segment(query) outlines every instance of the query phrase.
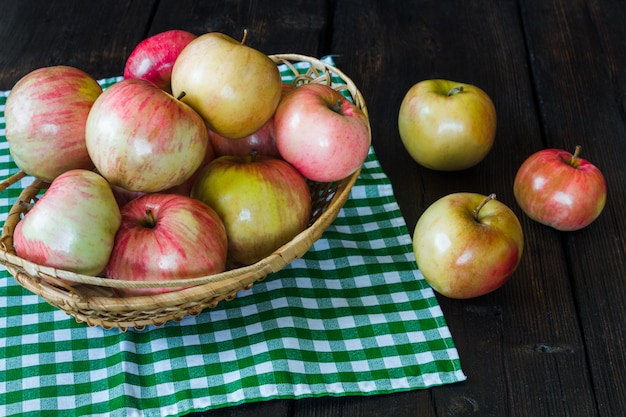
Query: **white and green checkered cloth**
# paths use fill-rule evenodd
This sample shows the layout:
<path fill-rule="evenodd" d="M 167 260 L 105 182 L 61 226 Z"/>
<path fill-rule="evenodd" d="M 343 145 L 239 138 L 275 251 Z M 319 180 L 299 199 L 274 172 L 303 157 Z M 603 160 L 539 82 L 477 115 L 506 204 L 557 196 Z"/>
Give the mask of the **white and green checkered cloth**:
<path fill-rule="evenodd" d="M 437 300 L 417 268 L 412 252 L 411 240 L 389 182 L 371 148 L 361 174 L 339 216 L 304 257 L 238 295 L 236 299 L 179 322 L 125 333 L 81 324 L 21 287 L 0 265 L 0 416 L 13 416 L 43 413 L 47 416 L 71 414 L 75 415 L 148 416 L 177 415 L 269 399 L 380 394 L 425 388 L 465 380 L 456 348 Z M 9 92 L 0 92 L 0 178 L 5 178 L 18 170 L 11 161 L 5 136 L 4 105 Z M 0 224 L 21 190 L 33 179 L 27 178 L 0 194 Z M 106 87 L 120 78 L 113 78 L 99 81 Z"/>

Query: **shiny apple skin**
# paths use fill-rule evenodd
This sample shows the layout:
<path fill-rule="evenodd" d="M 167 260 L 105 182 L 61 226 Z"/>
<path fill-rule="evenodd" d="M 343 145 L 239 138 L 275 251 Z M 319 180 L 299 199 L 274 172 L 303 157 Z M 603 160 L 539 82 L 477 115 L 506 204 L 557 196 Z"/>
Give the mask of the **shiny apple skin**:
<path fill-rule="evenodd" d="M 413 248 L 418 266 L 428 283 L 439 293 L 450 298 L 461 299 L 473 298 L 492 292 L 504 284 L 517 268 L 522 256 L 524 244 L 523 232 L 518 218 L 508 206 L 496 200 L 488 201 L 480 210 L 476 221 L 474 211 L 488 197 L 477 193 L 454 193 L 441 198 L 429 206 L 420 217 L 415 228 L 413 238 Z"/>
<path fill-rule="evenodd" d="M 274 116 L 274 131 L 277 147 L 282 157 L 290 163 L 308 179 L 320 182 L 333 182 L 347 177 L 356 171 L 363 163 L 369 151 L 371 140 L 369 121 L 363 111 L 335 90 L 323 84 L 309 83 L 295 88 L 288 92 L 281 101 Z"/>
<path fill-rule="evenodd" d="M 173 66 L 176 59 L 182 50 L 197 36 L 187 31 L 174 29 L 153 35 L 143 40 L 133 49 L 126 62 L 124 70 L 124 78 L 140 78 L 152 82 L 165 91 L 171 93 L 171 75 Z"/>
<path fill-rule="evenodd" d="M 206 125 L 200 116 L 191 108 L 146 80 L 138 79 L 125 79 L 113 85 L 103 92 L 94 104 L 87 119 L 86 132 L 86 140 L 88 152 L 98 171 L 114 185 L 120 186 L 128 191 L 151 192 L 159 192 L 181 184 L 192 176 L 205 157 L 208 145 L 208 134 Z"/>
<path fill-rule="evenodd" d="M 102 92 L 100 85 L 92 77 L 81 70 L 68 66 L 51 66 L 37 69 L 22 77 L 15 85 L 5 103 L 6 137 L 12 157 L 18 167 L 30 175 L 48 182 L 63 172 L 73 169 L 87 169 L 94 168 L 85 144 L 85 126 L 90 109 Z"/>
<path fill-rule="evenodd" d="M 243 138 L 237 139 L 232 139 L 224 137 L 214 132 L 209 130 L 209 139 L 215 151 L 216 156 L 250 156 L 254 150 L 258 155 L 262 155 L 280 158 L 280 157 L 273 134 L 273 116 L 261 129 Z"/>
<path fill-rule="evenodd" d="M 106 268 L 106 276 L 112 279 L 119 279 L 135 281 L 158 281 L 199 277 L 223 272 L 226 266 L 227 237 L 223 222 L 214 210 L 198 200 L 175 194 L 154 193 L 145 195 L 131 201 L 121 209 L 122 221 L 116 236 L 110 259 Z M 157 294 L 171 291 L 172 287 L 159 288 L 131 288 L 118 290 L 122 295 L 131 296 Z M 152 226 L 146 213 L 147 209 L 151 210 L 155 221 Z"/>
<path fill-rule="evenodd" d="M 218 157 L 203 169 L 192 189 L 191 196 L 204 202 L 216 210 L 225 225 L 228 237 L 228 259 L 234 265 L 247 265 L 257 262 L 288 242 L 307 227 L 311 213 L 311 201 L 310 192 L 306 181 L 298 171 L 285 161 L 280 159 L 257 155 L 253 162 L 251 157 L 234 157 L 226 156 Z"/>
<path fill-rule="evenodd" d="M 225 137 L 237 139 L 250 135 L 261 128 L 271 117 L 275 111 L 282 93 L 282 79 L 277 66 L 267 55 L 236 40 L 222 33 L 212 32 L 200 36 L 189 43 L 181 52 L 174 65 L 172 73 L 172 89 L 174 96 L 179 97 L 181 93 L 185 93 L 181 100 L 190 105 L 204 118 L 210 129 Z"/>
<path fill-rule="evenodd" d="M 561 231 L 574 231 L 584 228 L 597 219 L 603 210 L 606 202 L 607 189 L 604 177 L 600 170 L 593 164 L 581 158 L 577 157 L 574 163 L 569 163 L 575 155 L 563 150 L 550 148 L 539 151 L 527 158 L 518 170 L 514 182 L 514 194 L 517 202 L 521 209 L 533 220 Z"/>
<path fill-rule="evenodd" d="M 474 166 L 483 160 L 491 149 L 495 140 L 497 123 L 496 109 L 490 97 L 481 89 L 473 85 L 446 80 L 437 79 L 418 82 L 408 90 L 401 104 L 398 119 L 398 127 L 401 139 L 406 149 L 413 159 L 421 165 L 432 170 L 447 171 L 463 170 Z M 463 91 L 449 96 L 449 91 L 462 86 Z"/>
<path fill-rule="evenodd" d="M 113 245 L 115 235 L 121 223 L 121 214 L 108 182 L 101 176 L 89 170 L 75 169 L 64 172 L 54 179 L 44 194 L 17 225 L 14 232 L 14 245 L 18 256 L 38 264 L 87 275 L 98 275 L 103 271 L 108 261 Z"/>

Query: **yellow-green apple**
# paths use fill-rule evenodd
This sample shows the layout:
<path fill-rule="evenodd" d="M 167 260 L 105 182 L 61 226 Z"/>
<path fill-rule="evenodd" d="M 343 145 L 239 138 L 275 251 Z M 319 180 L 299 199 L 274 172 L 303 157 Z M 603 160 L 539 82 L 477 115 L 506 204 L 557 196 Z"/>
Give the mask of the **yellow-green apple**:
<path fill-rule="evenodd" d="M 272 131 L 273 117 L 261 129 L 243 138 L 237 139 L 226 138 L 209 129 L 209 140 L 215 151 L 216 156 L 249 156 L 253 150 L 259 155 L 264 155 L 274 157 L 280 157 Z"/>
<path fill-rule="evenodd" d="M 533 220 L 561 231 L 574 231 L 585 227 L 594 221 L 604 209 L 607 191 L 605 179 L 601 171 L 593 164 L 579 157 L 581 147 L 577 145 L 574 154 L 560 149 L 546 149 L 536 152 L 525 160 L 518 170 L 514 182 L 514 194 L 517 202 L 522 210 Z"/>
<path fill-rule="evenodd" d="M 108 182 L 101 176 L 89 170 L 75 169 L 64 172 L 56 177 L 42 196 L 17 225 L 14 231 L 14 245 L 17 255 L 34 263 L 87 275 L 97 275 L 103 271 L 108 261 L 113 245 L 115 235 L 121 223 L 121 214 Z"/>
<path fill-rule="evenodd" d="M 279 105 L 274 116 L 274 132 L 277 147 L 282 157 L 291 164 L 307 178 L 313 181 L 328 182 L 340 180 L 352 174 L 362 165 L 368 153 L 371 143 L 371 137 L 369 121 L 363 111 L 337 91 L 324 84 L 310 83 L 295 88 L 284 96 Z"/>
<path fill-rule="evenodd" d="M 193 278 L 224 272 L 226 265 L 227 237 L 223 222 L 212 208 L 197 200 L 177 194 L 153 193 L 144 195 L 131 201 L 121 209 L 122 221 L 116 236 L 109 262 L 105 270 L 107 278 L 136 281 L 157 281 Z M 171 291 L 177 287 L 160 287 L 156 288 L 126 288 L 117 290 L 123 295 L 130 296 L 157 294 Z"/>
<path fill-rule="evenodd" d="M 174 29 L 158 33 L 143 40 L 135 47 L 127 59 L 123 74 L 125 78 L 140 78 L 145 79 L 154 83 L 163 90 L 171 93 L 171 75 L 173 66 L 177 57 L 187 44 L 198 36 L 185 30 Z"/>
<path fill-rule="evenodd" d="M 439 293 L 450 298 L 464 299 L 476 297 L 493 291 L 506 282 L 517 268 L 522 256 L 524 243 L 523 232 L 518 218 L 510 208 L 495 199 L 495 194 L 487 196 L 476 193 L 454 193 L 443 197 L 431 204 L 420 217 L 415 228 L 413 238 L 413 249 L 417 264 L 428 283 Z"/>
<path fill-rule="evenodd" d="M 246 35 L 241 43 L 223 33 L 211 32 L 195 38 L 182 50 L 174 65 L 172 73 L 172 89 L 174 96 L 178 97 L 184 94 L 181 100 L 190 105 L 207 121 L 210 130 L 229 138 L 242 138 L 258 130 L 271 118 L 280 100 L 282 89 L 282 80 L 277 65 L 266 55 L 260 51 L 245 45 Z"/>
<path fill-rule="evenodd" d="M 88 114 L 93 104 L 102 92 L 101 86 L 90 75 L 79 69 L 68 66 L 51 66 L 37 69 L 22 77 L 15 85 L 5 103 L 6 137 L 12 158 L 20 169 L 37 178 L 49 182 L 63 172 L 78 168 L 88 169 L 94 168 L 85 144 L 85 127 Z"/>
<path fill-rule="evenodd" d="M 216 156 L 222 156 L 226 155 L 233 156 L 249 156 L 254 151 L 259 155 L 264 155 L 279 158 L 281 158 L 276 145 L 274 130 L 274 117 L 272 116 L 268 122 L 257 131 L 240 139 L 235 139 L 227 138 L 209 130 L 209 138 L 214 148 Z M 288 92 L 295 87 L 289 83 L 282 83 L 282 93 L 281 98 Z"/>
<path fill-rule="evenodd" d="M 454 171 L 470 168 L 484 159 L 491 149 L 495 139 L 497 120 L 495 107 L 490 97 L 480 88 L 472 85 L 446 80 L 437 79 L 418 82 L 409 89 L 401 103 L 398 119 L 399 134 L 406 149 L 413 159 L 421 165 L 433 170 Z"/>
<path fill-rule="evenodd" d="M 103 92 L 93 105 L 88 117 L 86 127 L 86 141 L 88 152 L 97 169 L 111 184 L 120 186 L 130 191 L 159 192 L 181 184 L 192 176 L 205 157 L 208 144 L 208 134 L 206 125 L 200 116 L 190 107 L 150 82 L 142 79 L 125 79 L 113 85 Z"/>
<path fill-rule="evenodd" d="M 306 181 L 299 172 L 284 160 L 254 154 L 247 157 L 221 156 L 215 159 L 202 170 L 191 191 L 191 197 L 199 199 L 216 210 L 225 225 L 228 238 L 228 259 L 234 265 L 248 265 L 260 260 L 288 242 L 307 227 L 311 213 L 311 195 Z"/>

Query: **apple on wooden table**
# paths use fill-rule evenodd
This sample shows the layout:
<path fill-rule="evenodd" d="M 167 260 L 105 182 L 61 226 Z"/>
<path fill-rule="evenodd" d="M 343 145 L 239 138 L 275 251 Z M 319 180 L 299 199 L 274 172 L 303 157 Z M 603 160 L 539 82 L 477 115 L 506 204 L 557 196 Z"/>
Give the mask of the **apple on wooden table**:
<path fill-rule="evenodd" d="M 580 157 L 581 146 L 577 146 L 573 154 L 563 150 L 551 148 L 539 151 L 527 158 L 518 170 L 514 182 L 514 195 L 521 209 L 533 220 L 561 231 L 574 231 L 585 227 L 597 219 L 603 210 L 606 202 L 607 188 L 603 174 L 595 165 Z"/>
<path fill-rule="evenodd" d="M 437 79 L 418 82 L 409 89 L 401 104 L 398 117 L 398 126 L 401 139 L 410 156 L 421 165 L 432 170 L 447 171 L 455 171 L 467 169 L 477 164 L 484 159 L 491 149 L 495 139 L 497 120 L 495 107 L 490 97 L 480 88 L 469 84 Z"/>
<path fill-rule="evenodd" d="M 204 119 L 211 130 L 222 136 L 235 139 L 244 137 L 257 131 L 268 122 L 274 113 L 282 94 L 282 79 L 277 66 L 267 55 L 245 44 L 247 37 L 247 30 L 241 42 L 219 32 L 211 32 L 200 36 L 190 42 L 180 53 L 175 62 L 172 72 L 172 91 L 174 96 L 179 97 L 197 111 Z"/>
<path fill-rule="evenodd" d="M 68 66 L 52 66 L 37 69 L 24 76 L 15 84 L 5 103 L 6 137 L 11 155 L 17 166 L 26 173 L 42 180 L 49 182 L 61 173 L 73 169 L 89 169 L 94 168 L 85 143 L 85 128 L 88 115 L 93 104 L 102 92 L 101 86 L 90 75 L 79 69 Z"/>
<path fill-rule="evenodd" d="M 295 88 L 288 92 L 281 101 L 274 116 L 274 133 L 278 150 L 283 158 L 290 163 L 308 179 L 320 182 L 331 182 L 343 179 L 355 172 L 363 163 L 369 151 L 371 140 L 369 121 L 363 111 L 341 94 L 327 85 L 314 83 L 308 83 Z"/>
<path fill-rule="evenodd" d="M 465 299 L 480 296 L 495 290 L 505 283 L 517 268 L 522 256 L 524 243 L 523 231 L 517 217 L 509 207 L 495 199 L 495 193 L 487 196 L 476 193 L 454 193 L 443 197 L 431 204 L 420 217 L 415 228 L 413 238 L 413 249 L 417 264 L 427 282 L 439 293 L 450 298 Z"/>
<path fill-rule="evenodd" d="M 208 134 L 206 125 L 200 116 L 190 107 L 150 82 L 142 79 L 125 79 L 109 87 L 95 102 L 88 116 L 86 127 L 86 142 L 88 151 L 96 168 L 111 184 L 119 186 L 129 191 L 152 192 L 159 192 L 181 184 L 192 176 L 205 159 L 208 143 Z"/>
<path fill-rule="evenodd" d="M 187 44 L 197 37 L 195 34 L 183 30 L 175 29 L 158 33 L 143 40 L 135 47 L 127 59 L 123 74 L 125 78 L 141 78 L 152 82 L 165 91 L 171 92 L 171 75 L 173 66 L 177 57 Z"/>
<path fill-rule="evenodd" d="M 14 231 L 14 245 L 17 255 L 22 258 L 38 264 L 87 275 L 98 275 L 104 270 L 112 250 L 115 235 L 121 223 L 121 214 L 108 182 L 101 176 L 89 170 L 75 169 L 64 172 L 54 179 L 44 194 L 34 205 L 17 225 Z"/>
<path fill-rule="evenodd" d="M 216 158 L 203 169 L 192 188 L 191 197 L 199 199 L 216 210 L 225 225 L 228 238 L 228 260 L 236 265 L 247 265 L 257 262 L 288 242 L 307 227 L 310 217 L 312 205 L 310 191 L 304 177 L 288 163 L 281 159 L 253 154 L 247 157 L 224 156 Z"/>
<path fill-rule="evenodd" d="M 122 221 L 116 236 L 109 262 L 106 268 L 106 277 L 113 279 L 136 281 L 157 281 L 192 278 L 223 272 L 226 266 L 227 246 L 227 237 L 223 222 L 212 208 L 197 200 L 177 194 L 154 193 L 144 195 L 129 202 L 121 209 Z M 134 296 L 164 293 L 178 288 L 161 287 L 157 288 L 126 288 L 118 289 L 119 293 L 126 296 Z"/>

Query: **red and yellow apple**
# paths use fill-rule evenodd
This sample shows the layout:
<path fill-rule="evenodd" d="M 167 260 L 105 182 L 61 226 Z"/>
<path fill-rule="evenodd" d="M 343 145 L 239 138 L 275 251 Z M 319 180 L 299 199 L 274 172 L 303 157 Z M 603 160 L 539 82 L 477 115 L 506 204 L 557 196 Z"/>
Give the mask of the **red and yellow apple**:
<path fill-rule="evenodd" d="M 143 40 L 133 49 L 126 62 L 124 69 L 124 78 L 141 78 L 152 82 L 165 91 L 171 93 L 171 75 L 173 66 L 179 54 L 191 41 L 197 37 L 195 34 L 182 30 L 175 29 L 158 33 Z"/>
<path fill-rule="evenodd" d="M 226 266 L 227 237 L 223 223 L 215 211 L 200 201 L 185 196 L 174 194 L 155 193 L 144 195 L 126 204 L 121 211 L 122 219 L 106 269 L 107 278 L 134 281 L 157 281 L 193 278 L 223 272 Z M 177 287 L 159 287 L 155 288 L 119 288 L 118 293 L 128 296 L 147 295 L 168 292 Z"/>
<path fill-rule="evenodd" d="M 266 55 L 258 50 L 245 45 L 246 35 L 241 43 L 223 33 L 211 32 L 200 36 L 192 41 L 182 50 L 175 63 L 172 72 L 172 93 L 196 110 L 205 120 L 211 130 L 222 136 L 237 139 L 247 136 L 259 130 L 272 116 L 281 97 L 282 89 L 282 80 L 277 65 Z"/>
<path fill-rule="evenodd" d="M 427 282 L 439 293 L 450 298 L 463 299 L 477 297 L 495 290 L 505 283 L 517 268 L 522 256 L 524 243 L 523 232 L 518 218 L 510 208 L 495 199 L 495 195 L 486 196 L 476 193 L 454 193 L 443 197 L 431 204 L 420 217 L 415 228 L 413 238 L 413 249 L 417 264 Z"/>
<path fill-rule="evenodd" d="M 81 70 L 68 66 L 52 66 L 37 69 L 24 76 L 16 83 L 6 101 L 4 112 L 6 123 L 6 137 L 11 155 L 17 166 L 28 174 L 45 181 L 49 182 L 63 172 L 76 168 L 89 169 L 94 168 L 85 143 L 85 128 L 88 115 L 93 104 L 102 92 L 100 85 L 92 77 Z"/>
<path fill-rule="evenodd" d="M 96 168 L 111 184 L 119 186 L 129 191 L 152 192 L 159 192 L 181 184 L 191 177 L 204 160 L 208 144 L 208 134 L 206 125 L 200 116 L 190 107 L 150 82 L 142 79 L 125 79 L 109 87 L 95 102 L 88 116 L 86 127 L 86 142 L 88 151 Z"/>
<path fill-rule="evenodd" d="M 537 152 L 526 159 L 517 172 L 514 182 L 514 195 L 521 209 L 533 220 L 561 231 L 574 231 L 585 227 L 597 219 L 603 210 L 606 202 L 607 187 L 603 174 L 596 166 L 579 157 L 581 147 L 577 145 L 574 154 L 563 150 L 555 149 L 545 149 Z"/>
<path fill-rule="evenodd" d="M 74 169 L 65 172 L 56 177 L 44 194 L 34 205 L 17 225 L 14 232 L 14 244 L 17 255 L 34 263 L 87 275 L 97 275 L 103 271 L 108 261 L 113 245 L 115 236 L 121 222 L 121 214 L 108 182 L 101 176 L 90 170 Z"/>
<path fill-rule="evenodd" d="M 364 112 L 337 91 L 324 84 L 310 83 L 295 88 L 286 94 L 281 101 L 274 116 L 274 131 L 277 147 L 282 157 L 296 168 L 303 175 L 312 181 L 331 182 L 340 180 L 352 174 L 362 165 L 369 151 L 371 143 L 370 124 Z"/>
<path fill-rule="evenodd" d="M 413 159 L 421 165 L 432 170 L 455 171 L 470 168 L 484 159 L 491 149 L 495 139 L 497 119 L 495 107 L 490 97 L 481 89 L 473 85 L 437 79 L 418 82 L 409 89 L 401 104 L 398 119 L 399 134 L 406 149 Z"/>
<path fill-rule="evenodd" d="M 233 265 L 247 265 L 257 262 L 288 242 L 307 227 L 310 218 L 312 202 L 309 189 L 305 179 L 299 172 L 284 160 L 260 155 L 252 155 L 247 157 L 236 157 L 224 156 L 216 158 L 203 169 L 192 188 L 191 196 L 205 203 L 216 210 L 225 225 L 228 238 L 228 258 Z"/>

